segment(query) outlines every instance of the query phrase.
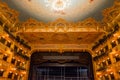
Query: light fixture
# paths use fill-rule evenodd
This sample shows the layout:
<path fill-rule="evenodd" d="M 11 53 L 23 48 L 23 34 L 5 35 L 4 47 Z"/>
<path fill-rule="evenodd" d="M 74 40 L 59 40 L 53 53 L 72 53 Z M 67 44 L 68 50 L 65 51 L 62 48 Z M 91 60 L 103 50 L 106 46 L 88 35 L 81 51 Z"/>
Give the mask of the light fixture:
<path fill-rule="evenodd" d="M 97 75 L 101 75 L 101 73 L 99 72 L 97 72 Z"/>
<path fill-rule="evenodd" d="M 112 70 L 111 69 L 107 69 L 107 72 L 111 72 Z"/>
<path fill-rule="evenodd" d="M 102 61 L 105 62 L 105 60 Z"/>
<path fill-rule="evenodd" d="M 0 71 L 4 71 L 4 69 L 0 69 Z"/>
<path fill-rule="evenodd" d="M 120 55 L 119 54 L 115 54 L 116 57 Z"/>
<path fill-rule="evenodd" d="M 24 74 L 19 75 L 22 77 L 23 75 Z"/>
<path fill-rule="evenodd" d="M 51 9 L 52 10 L 56 13 L 64 13 L 65 9 L 70 6 L 71 2 L 71 0 L 44 0 L 46 5 L 46 7 L 50 7 Z"/>
<path fill-rule="evenodd" d="M 98 53 L 98 51 L 95 52 Z"/>
<path fill-rule="evenodd" d="M 23 71 L 22 74 L 26 74 L 26 71 Z"/>
<path fill-rule="evenodd" d="M 18 75 L 18 73 L 15 73 L 15 75 Z"/>
<path fill-rule="evenodd" d="M 15 66 L 14 68 L 11 68 L 11 70 L 15 71 L 16 70 Z"/>
<path fill-rule="evenodd" d="M 112 74 L 113 74 L 113 72 L 109 73 Z"/>
<path fill-rule="evenodd" d="M 102 76 L 99 77 L 102 78 Z"/>
<path fill-rule="evenodd" d="M 112 40 L 113 43 L 115 40 Z"/>
<path fill-rule="evenodd" d="M 106 58 L 109 60 L 111 58 Z"/>
<path fill-rule="evenodd" d="M 8 72 L 11 73 L 12 73 L 12 71 Z"/>
<path fill-rule="evenodd" d="M 108 74 L 105 74 L 105 76 L 108 76 Z"/>

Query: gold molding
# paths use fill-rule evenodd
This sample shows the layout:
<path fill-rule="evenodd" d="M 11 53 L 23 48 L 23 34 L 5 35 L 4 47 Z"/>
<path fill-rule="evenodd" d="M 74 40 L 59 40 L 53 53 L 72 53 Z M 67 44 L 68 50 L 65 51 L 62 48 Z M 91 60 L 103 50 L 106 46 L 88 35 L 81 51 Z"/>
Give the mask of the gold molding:
<path fill-rule="evenodd" d="M 18 12 L 18 11 L 15 10 L 10 8 L 9 7 L 5 2 L 1 2 L 0 0 L 0 14 L 1 14 L 0 18 L 3 17 L 5 17 L 11 24 L 17 22 L 18 20 L 18 15 L 19 17 Z M 3 20 L 3 19 L 2 18 L 2 20 Z"/>
<path fill-rule="evenodd" d="M 104 17 L 102 21 L 100 22 L 97 21 L 92 18 L 88 18 L 83 21 L 74 22 L 70 22 L 62 19 L 58 19 L 52 22 L 46 23 L 31 19 L 26 20 L 28 21 L 23 22 L 19 21 L 18 16 L 19 16 L 17 11 L 13 10 L 14 9 L 9 8 L 7 4 L 1 1 L 0 2 L 0 12 L 1 10 L 0 14 L 2 14 L 2 16 L 0 16 L 0 18 L 6 17 L 6 19 L 5 19 L 4 18 L 4 22 L 14 24 L 13 26 L 9 26 L 11 29 L 11 31 L 16 31 L 14 32 L 21 31 L 19 32 L 23 31 L 23 32 L 28 30 L 29 32 L 29 28 L 33 27 L 32 30 L 39 31 L 39 28 L 43 28 L 47 29 L 51 27 L 54 27 L 51 29 L 55 31 L 54 32 L 58 31 L 57 32 L 61 31 L 66 32 L 67 29 L 72 27 L 72 30 L 77 27 L 84 27 L 88 29 L 92 26 L 93 29 L 93 26 L 95 30 L 96 29 L 108 30 L 108 28 L 112 28 L 109 25 L 113 25 L 117 23 L 119 20 L 120 22 L 120 0 L 114 0 L 114 5 L 111 7 L 104 10 L 103 11 L 103 15 Z M 5 21 L 6 20 L 7 20 L 7 22 Z M 103 25 L 104 23 L 104 27 Z M 32 26 L 36 26 L 34 27 Z M 112 21 L 112 24 L 111 23 Z M 61 29 L 63 30 L 60 30 Z"/>
<path fill-rule="evenodd" d="M 40 22 L 36 20 L 32 19 L 30 19 L 25 22 L 21 23 L 21 27 L 20 25 L 19 27 L 16 31 L 19 33 L 20 32 L 91 32 L 91 31 L 93 32 L 96 31 L 94 32 L 98 31 L 96 32 L 100 31 L 104 31 L 104 29 L 105 28 L 101 27 L 100 23 L 95 20 L 96 19 L 90 18 L 89 18 L 83 21 L 75 22 L 77 23 L 73 22 L 69 22 L 63 19 L 60 18 L 52 22 L 46 23 Z"/>

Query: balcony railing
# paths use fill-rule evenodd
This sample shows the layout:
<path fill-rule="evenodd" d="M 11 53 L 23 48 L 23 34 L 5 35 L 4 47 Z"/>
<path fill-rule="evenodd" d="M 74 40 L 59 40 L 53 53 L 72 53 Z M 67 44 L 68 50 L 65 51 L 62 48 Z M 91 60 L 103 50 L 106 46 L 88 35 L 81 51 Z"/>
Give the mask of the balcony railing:
<path fill-rule="evenodd" d="M 12 63 L 5 61 L 2 59 L 0 59 L 0 62 L 1 66 L 0 67 L 4 68 L 5 69 L 6 69 L 10 67 L 8 66 L 15 67 L 17 66 L 12 64 Z"/>
<path fill-rule="evenodd" d="M 0 77 L 0 80 L 13 80 L 5 77 Z"/>

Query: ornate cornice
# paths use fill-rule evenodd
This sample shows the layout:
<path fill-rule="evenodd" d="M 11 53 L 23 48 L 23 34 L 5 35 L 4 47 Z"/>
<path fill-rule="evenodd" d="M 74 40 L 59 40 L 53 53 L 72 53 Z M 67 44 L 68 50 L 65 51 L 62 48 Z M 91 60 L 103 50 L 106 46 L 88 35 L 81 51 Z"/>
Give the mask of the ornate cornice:
<path fill-rule="evenodd" d="M 14 23 L 17 21 L 18 21 L 18 12 L 16 10 L 9 8 L 9 6 L 5 3 L 0 1 L 0 16 L 1 14 L 0 18 L 1 16 L 2 20 L 7 20 L 11 23 L 13 24 Z M 3 18 L 4 16 L 4 19 Z M 5 18 L 6 18 L 7 19 L 5 19 Z"/>
<path fill-rule="evenodd" d="M 60 18 L 55 21 L 47 23 L 40 22 L 32 19 L 27 20 L 27 21 L 20 24 L 18 25 L 22 25 L 18 27 L 16 31 L 19 32 L 79 32 L 94 31 L 103 31 L 104 28 L 99 25 L 101 24 L 92 18 L 89 18 L 83 21 L 75 22 L 77 23 L 73 22 L 69 22 L 63 19 Z"/>
<path fill-rule="evenodd" d="M 106 25 L 106 31 L 108 31 L 113 28 L 115 28 L 113 26 L 119 23 L 117 22 L 120 22 L 120 0 L 115 0 L 113 6 L 109 8 L 103 10 L 103 18 L 102 22 L 104 25 L 105 27 Z"/>

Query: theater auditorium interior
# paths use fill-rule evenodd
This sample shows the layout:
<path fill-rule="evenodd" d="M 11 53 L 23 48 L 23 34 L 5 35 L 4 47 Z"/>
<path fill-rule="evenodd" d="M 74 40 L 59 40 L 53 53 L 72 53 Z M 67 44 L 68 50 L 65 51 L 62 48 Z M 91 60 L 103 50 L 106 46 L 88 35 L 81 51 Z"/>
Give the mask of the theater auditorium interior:
<path fill-rule="evenodd" d="M 0 0 L 0 80 L 120 80 L 120 0 Z"/>

